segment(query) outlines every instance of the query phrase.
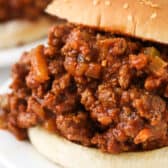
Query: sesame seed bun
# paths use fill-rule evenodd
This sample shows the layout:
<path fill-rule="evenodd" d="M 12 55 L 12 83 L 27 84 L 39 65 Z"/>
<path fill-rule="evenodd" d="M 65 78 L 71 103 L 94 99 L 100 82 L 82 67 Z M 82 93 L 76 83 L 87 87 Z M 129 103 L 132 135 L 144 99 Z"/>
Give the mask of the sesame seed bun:
<path fill-rule="evenodd" d="M 0 23 L 0 39 L 1 37 L 0 49 L 5 48 L 11 47 L 19 45 L 22 45 L 29 42 L 32 42 L 41 38 L 47 35 L 48 29 L 52 24 L 51 20 L 45 17 L 43 17 L 35 21 L 21 20 L 17 20 L 9 21 L 4 23 Z"/>
<path fill-rule="evenodd" d="M 54 0 L 48 7 L 46 10 L 48 13 L 66 19 L 70 22 L 95 27 L 97 27 L 106 31 L 110 31 L 112 32 L 126 34 L 134 37 L 138 37 L 144 39 L 158 42 L 168 44 L 168 0 Z"/>

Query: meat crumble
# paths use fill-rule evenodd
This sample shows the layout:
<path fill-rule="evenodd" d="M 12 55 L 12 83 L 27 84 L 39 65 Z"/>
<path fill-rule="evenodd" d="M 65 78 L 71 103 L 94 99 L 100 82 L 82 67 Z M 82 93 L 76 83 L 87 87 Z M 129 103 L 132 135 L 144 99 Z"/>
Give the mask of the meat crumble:
<path fill-rule="evenodd" d="M 40 45 L 33 49 L 29 52 L 25 52 L 17 63 L 13 66 L 12 73 L 13 80 L 11 86 L 12 92 L 7 95 L 1 96 L 1 108 L 4 113 L 1 120 L 1 127 L 8 129 L 19 139 L 27 139 L 27 129 L 34 126 L 39 125 L 48 130 L 64 137 L 69 140 L 83 145 L 100 149 L 104 152 L 114 153 L 149 150 L 163 147 L 168 145 L 168 107 L 167 99 L 168 97 L 168 46 L 149 42 L 144 42 L 138 39 L 107 33 L 91 28 L 69 24 L 60 24 L 50 28 L 48 46 Z"/>
<path fill-rule="evenodd" d="M 52 0 L 0 0 L 0 22 L 9 21 L 7 20 L 16 19 L 25 19 L 34 20 L 38 18 L 42 15 L 44 15 L 44 12 L 43 12 L 46 7 L 51 1 Z"/>

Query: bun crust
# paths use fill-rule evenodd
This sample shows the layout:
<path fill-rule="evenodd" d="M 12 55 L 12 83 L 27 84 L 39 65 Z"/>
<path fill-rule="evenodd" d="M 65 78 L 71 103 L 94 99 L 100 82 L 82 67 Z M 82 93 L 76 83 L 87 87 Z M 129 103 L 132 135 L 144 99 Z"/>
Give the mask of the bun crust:
<path fill-rule="evenodd" d="M 0 26 L 0 40 L 1 38 L 0 48 L 4 48 L 11 47 L 23 44 L 34 41 L 41 38 L 47 34 L 49 26 L 50 27 L 52 23 L 52 22 L 46 18 L 43 17 L 36 21 L 18 20 L 10 21 L 6 23 L 1 23 Z"/>
<path fill-rule="evenodd" d="M 163 168 L 167 168 L 168 162 L 168 147 L 163 148 L 147 152 L 127 153 L 122 154 L 118 155 L 115 155 L 103 153 L 98 150 L 81 146 L 66 140 L 54 134 L 49 133 L 43 129 L 38 127 L 34 128 L 29 129 L 29 137 L 32 143 L 39 152 L 45 156 L 50 160 L 65 167 L 70 168 L 106 168 L 157 168 L 161 167 Z"/>
<path fill-rule="evenodd" d="M 168 44 L 168 0 L 55 0 L 47 7 L 46 11 L 50 14 L 66 19 L 70 22 L 95 27 L 97 27 L 106 31 L 113 31 L 111 32 L 126 34 L 137 37 L 147 40 L 156 41 L 162 43 Z"/>

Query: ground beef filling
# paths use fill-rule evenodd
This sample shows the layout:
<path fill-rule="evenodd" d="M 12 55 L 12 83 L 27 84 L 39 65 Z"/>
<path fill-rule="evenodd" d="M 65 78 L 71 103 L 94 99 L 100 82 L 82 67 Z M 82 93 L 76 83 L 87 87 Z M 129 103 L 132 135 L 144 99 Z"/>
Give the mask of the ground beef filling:
<path fill-rule="evenodd" d="M 34 126 L 39 125 L 50 131 L 60 135 L 71 141 L 87 146 L 98 148 L 105 152 L 114 153 L 133 151 L 149 150 L 162 147 L 168 145 L 168 113 L 167 109 L 168 87 L 168 70 L 167 66 L 168 50 L 168 46 L 151 43 L 103 32 L 85 27 L 66 24 L 60 24 L 50 29 L 48 47 L 38 46 L 31 51 L 23 54 L 19 62 L 14 65 L 12 70 L 13 74 L 13 81 L 11 85 L 12 93 L 6 96 L 1 96 L 1 104 L 4 114 L 1 120 L 1 126 L 6 128 L 16 135 L 19 139 L 23 139 L 27 138 L 27 129 Z"/>
<path fill-rule="evenodd" d="M 0 0 L 0 22 L 9 21 L 7 20 L 16 19 L 28 19 L 33 20 L 38 18 L 45 13 L 43 12 L 47 5 L 51 0 Z"/>

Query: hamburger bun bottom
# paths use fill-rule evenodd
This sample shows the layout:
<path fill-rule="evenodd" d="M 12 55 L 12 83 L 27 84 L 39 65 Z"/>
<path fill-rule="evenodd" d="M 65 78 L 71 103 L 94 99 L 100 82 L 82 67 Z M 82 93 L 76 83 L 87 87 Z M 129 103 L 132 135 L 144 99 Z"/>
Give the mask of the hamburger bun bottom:
<path fill-rule="evenodd" d="M 167 168 L 168 162 L 168 147 L 163 148 L 150 151 L 140 152 L 133 152 L 118 154 L 116 155 L 104 153 L 97 149 L 90 148 L 79 145 L 71 142 L 55 134 L 52 134 L 39 127 L 36 127 L 29 129 L 29 137 L 31 142 L 38 151 L 52 161 L 67 168 L 124 168 L 157 168 L 161 167 L 163 168 Z"/>
<path fill-rule="evenodd" d="M 10 21 L 4 23 L 0 23 L 0 36 L 1 38 L 0 49 L 5 48 L 13 47 L 15 46 L 22 45 L 26 43 L 32 42 L 43 37 L 48 33 L 48 29 L 52 24 L 51 20 L 45 17 L 43 17 L 35 21 L 20 20 L 16 20 Z"/>

